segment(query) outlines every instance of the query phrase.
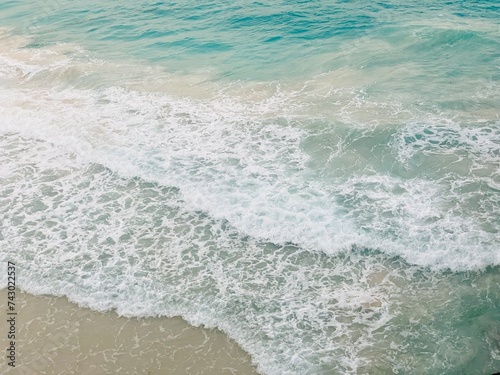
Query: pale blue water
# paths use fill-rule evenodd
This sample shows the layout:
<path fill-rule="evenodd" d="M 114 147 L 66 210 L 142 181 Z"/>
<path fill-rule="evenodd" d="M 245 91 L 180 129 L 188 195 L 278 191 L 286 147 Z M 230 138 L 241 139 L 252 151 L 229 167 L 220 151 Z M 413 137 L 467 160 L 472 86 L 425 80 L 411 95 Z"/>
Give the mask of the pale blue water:
<path fill-rule="evenodd" d="M 33 1 L 0 1 L 0 246 L 0 260 L 17 262 L 20 286 L 29 292 L 62 295 L 98 310 L 114 308 L 126 316 L 181 315 L 191 323 L 220 327 L 250 353 L 262 374 L 488 374 L 500 371 L 500 85 L 500 7 L 495 1 L 426 2 L 300 1 L 278 2 L 141 2 L 49 1 L 42 5 Z"/>

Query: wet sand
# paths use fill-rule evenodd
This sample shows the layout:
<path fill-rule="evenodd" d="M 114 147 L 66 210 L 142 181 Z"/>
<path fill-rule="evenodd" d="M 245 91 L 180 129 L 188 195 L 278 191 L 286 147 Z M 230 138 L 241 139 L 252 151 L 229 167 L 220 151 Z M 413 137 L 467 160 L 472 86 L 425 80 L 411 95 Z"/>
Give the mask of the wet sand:
<path fill-rule="evenodd" d="M 0 374 L 76 374 L 81 375 L 122 374 L 167 375 L 194 374 L 221 375 L 228 374 L 257 375 L 256 368 L 252 365 L 250 356 L 222 332 L 218 330 L 191 326 L 180 318 L 145 318 L 141 319 L 120 317 L 114 312 L 101 313 L 80 307 L 64 298 L 48 296 L 36 296 L 16 290 L 16 368 L 7 365 L 5 352 L 8 347 L 7 330 L 7 292 L 4 288 L 0 293 L 0 308 L 2 312 L 2 322 L 0 336 L 2 355 L 0 362 Z"/>

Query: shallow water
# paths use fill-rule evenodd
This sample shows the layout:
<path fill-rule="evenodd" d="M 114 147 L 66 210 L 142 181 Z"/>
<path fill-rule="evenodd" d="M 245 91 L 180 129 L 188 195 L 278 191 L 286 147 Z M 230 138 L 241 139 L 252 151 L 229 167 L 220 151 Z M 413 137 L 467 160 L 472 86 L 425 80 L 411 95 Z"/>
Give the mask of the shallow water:
<path fill-rule="evenodd" d="M 419 3 L 307 2 L 138 3 L 50 2 L 39 8 L 29 2 L 0 2 L 0 160 L 1 258 L 17 262 L 20 287 L 31 292 L 67 296 L 97 310 L 115 308 L 125 316 L 181 315 L 190 323 L 220 327 L 250 353 L 263 374 L 488 374 L 500 369 L 500 215 L 499 202 L 500 122 L 499 118 L 500 10 L 494 2 Z"/>

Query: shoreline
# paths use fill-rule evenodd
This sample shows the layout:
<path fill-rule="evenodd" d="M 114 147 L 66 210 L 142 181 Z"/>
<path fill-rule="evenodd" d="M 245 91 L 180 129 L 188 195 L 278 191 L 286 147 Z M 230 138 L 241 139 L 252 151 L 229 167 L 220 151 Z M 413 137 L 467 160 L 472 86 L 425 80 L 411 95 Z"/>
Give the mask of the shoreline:
<path fill-rule="evenodd" d="M 14 368 L 8 366 L 3 355 L 1 372 L 7 374 L 64 374 L 71 373 L 84 375 L 117 374 L 142 374 L 151 375 L 170 374 L 259 375 L 249 355 L 241 349 L 237 343 L 219 330 L 191 326 L 180 317 L 130 318 L 118 316 L 115 311 L 97 312 L 87 308 L 83 308 L 71 302 L 67 298 L 43 295 L 37 296 L 16 289 L 16 364 Z M 7 289 L 1 289 L 0 294 L 0 308 L 6 318 L 7 298 Z M 0 339 L 3 351 L 8 348 L 7 326 L 4 323 Z"/>

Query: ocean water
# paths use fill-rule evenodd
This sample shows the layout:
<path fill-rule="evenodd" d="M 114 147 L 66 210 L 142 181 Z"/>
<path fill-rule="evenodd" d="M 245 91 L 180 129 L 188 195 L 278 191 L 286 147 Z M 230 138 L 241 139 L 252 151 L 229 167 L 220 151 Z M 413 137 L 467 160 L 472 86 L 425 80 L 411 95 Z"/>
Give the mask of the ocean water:
<path fill-rule="evenodd" d="M 113 2 L 47 0 L 0 1 L 0 263 L 16 262 L 19 286 L 28 292 L 68 296 L 71 300 L 97 310 L 115 309 L 124 316 L 183 316 L 190 324 L 221 328 L 250 354 L 262 374 L 450 374 L 484 375 L 500 371 L 500 8 L 497 1 L 386 1 L 182 1 L 174 2 L 117 0 Z M 6 272 L 1 272 L 1 285 L 6 287 Z"/>

